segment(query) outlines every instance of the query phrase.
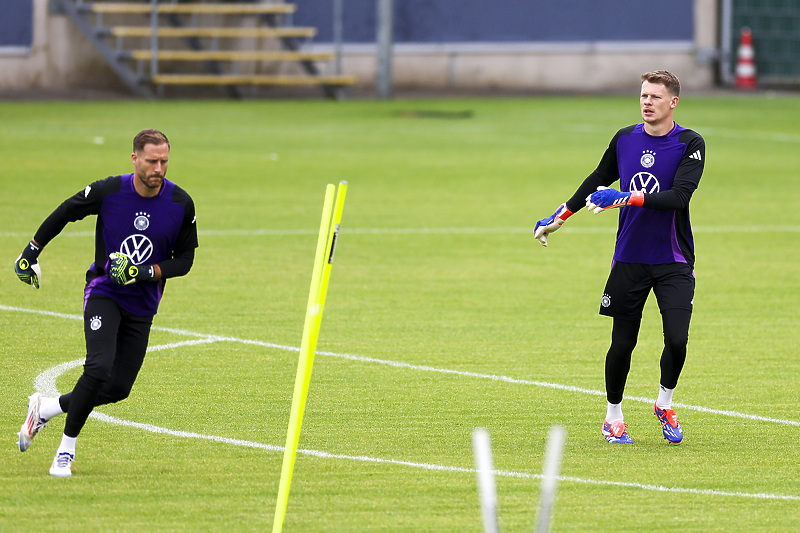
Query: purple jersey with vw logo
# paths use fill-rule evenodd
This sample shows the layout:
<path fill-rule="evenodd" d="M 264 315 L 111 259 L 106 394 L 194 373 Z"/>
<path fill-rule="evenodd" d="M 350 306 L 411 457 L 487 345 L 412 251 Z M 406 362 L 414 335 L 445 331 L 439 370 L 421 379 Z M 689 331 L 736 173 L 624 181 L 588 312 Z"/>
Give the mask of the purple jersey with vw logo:
<path fill-rule="evenodd" d="M 627 206 L 620 208 L 618 229 L 614 257 L 615 261 L 655 265 L 678 262 L 694 264 L 694 245 L 689 216 L 689 201 L 701 178 L 705 160 L 705 146 L 703 138 L 697 133 L 676 124 L 667 135 L 657 137 L 647 134 L 642 123 L 619 130 L 612 140 L 596 170 L 586 179 L 567 205 L 572 212 L 583 206 L 586 197 L 600 186 L 610 186 L 619 180 L 619 189 L 624 192 L 641 191 L 645 193 L 643 206 Z"/>
<path fill-rule="evenodd" d="M 135 191 L 132 173 L 96 181 L 62 203 L 41 227 L 35 238 L 43 246 L 63 228 L 66 223 L 82 219 L 89 215 L 97 215 L 95 239 L 95 259 L 87 272 L 85 295 L 98 294 L 112 298 L 124 311 L 141 316 L 151 316 L 156 314 L 163 292 L 166 280 L 147 281 L 121 286 L 114 283 L 108 276 L 109 254 L 113 252 L 123 252 L 137 265 L 151 265 L 164 262 L 167 267 L 162 266 L 162 276 L 169 277 L 169 261 L 186 253 L 192 254 L 198 244 L 193 200 L 183 189 L 165 179 L 159 195 L 144 198 Z"/>

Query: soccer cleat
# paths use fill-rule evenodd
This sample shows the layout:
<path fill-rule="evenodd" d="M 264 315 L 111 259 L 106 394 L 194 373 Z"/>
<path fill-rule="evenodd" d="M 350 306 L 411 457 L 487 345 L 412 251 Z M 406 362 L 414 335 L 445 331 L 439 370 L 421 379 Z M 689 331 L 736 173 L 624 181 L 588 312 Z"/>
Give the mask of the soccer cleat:
<path fill-rule="evenodd" d="M 605 420 L 602 427 L 602 432 L 604 436 L 609 443 L 614 443 L 625 444 L 634 443 L 627 433 L 626 429 L 628 426 L 622 421 L 615 421 L 610 423 Z"/>
<path fill-rule="evenodd" d="M 25 452 L 31 446 L 33 439 L 40 430 L 46 426 L 46 420 L 41 418 L 39 412 L 42 398 L 41 394 L 37 392 L 29 397 L 27 416 L 18 434 L 19 438 L 19 448 L 21 452 Z"/>
<path fill-rule="evenodd" d="M 671 443 L 681 443 L 683 436 L 683 432 L 675 412 L 671 408 L 661 409 L 654 403 L 654 413 L 658 418 L 662 426 L 663 437 Z"/>
<path fill-rule="evenodd" d="M 71 466 L 74 459 L 74 455 L 67 452 L 58 452 L 55 457 L 49 471 L 50 475 L 58 477 L 69 477 L 72 475 Z"/>

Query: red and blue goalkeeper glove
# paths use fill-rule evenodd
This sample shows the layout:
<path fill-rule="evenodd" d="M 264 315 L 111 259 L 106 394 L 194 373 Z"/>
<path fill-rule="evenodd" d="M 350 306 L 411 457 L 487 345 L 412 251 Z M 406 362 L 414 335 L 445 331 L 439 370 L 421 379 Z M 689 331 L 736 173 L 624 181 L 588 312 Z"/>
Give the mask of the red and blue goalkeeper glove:
<path fill-rule="evenodd" d="M 622 192 L 611 188 L 601 187 L 597 187 L 599 189 L 586 198 L 586 208 L 596 214 L 608 209 L 621 207 L 629 205 L 642 206 L 644 201 L 644 194 L 642 191 Z"/>
<path fill-rule="evenodd" d="M 553 215 L 547 218 L 537 221 L 537 222 L 534 228 L 534 236 L 543 246 L 547 247 L 547 238 L 549 234 L 554 232 L 560 228 L 564 221 L 574 214 L 567 208 L 566 203 L 560 205 Z"/>

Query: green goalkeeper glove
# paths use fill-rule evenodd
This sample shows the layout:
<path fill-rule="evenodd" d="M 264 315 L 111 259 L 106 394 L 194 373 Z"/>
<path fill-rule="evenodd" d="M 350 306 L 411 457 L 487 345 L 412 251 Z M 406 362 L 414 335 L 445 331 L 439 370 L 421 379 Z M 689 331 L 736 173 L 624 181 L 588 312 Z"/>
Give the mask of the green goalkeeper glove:
<path fill-rule="evenodd" d="M 115 252 L 108 255 L 111 260 L 109 270 L 109 275 L 116 284 L 125 285 L 152 279 L 154 276 L 154 267 L 146 265 L 140 267 L 134 264 L 128 256 L 119 252 Z"/>
<path fill-rule="evenodd" d="M 25 283 L 31 285 L 36 289 L 40 287 L 41 269 L 38 262 L 38 258 L 41 248 L 32 241 L 31 241 L 16 260 L 14 267 L 15 272 L 20 280 Z"/>

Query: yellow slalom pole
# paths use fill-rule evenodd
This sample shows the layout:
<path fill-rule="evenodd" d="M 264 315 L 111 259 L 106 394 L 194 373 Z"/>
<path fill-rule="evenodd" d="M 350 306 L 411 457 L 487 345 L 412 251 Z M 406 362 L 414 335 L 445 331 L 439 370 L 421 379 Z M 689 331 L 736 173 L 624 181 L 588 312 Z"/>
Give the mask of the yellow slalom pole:
<path fill-rule="evenodd" d="M 308 391 L 330 273 L 347 186 L 346 182 L 340 182 L 334 205 L 334 184 L 327 185 L 316 251 L 302 340 L 286 442 L 273 527 L 273 533 L 280 533 L 286 513 L 291 482 Z"/>
<path fill-rule="evenodd" d="M 329 229 L 323 273 L 321 282 L 319 303 L 324 309 L 326 298 L 329 279 L 335 252 L 336 243 L 338 239 L 339 230 L 347 188 L 347 181 L 341 181 L 338 187 L 332 222 Z M 317 320 L 321 320 L 321 312 Z"/>

